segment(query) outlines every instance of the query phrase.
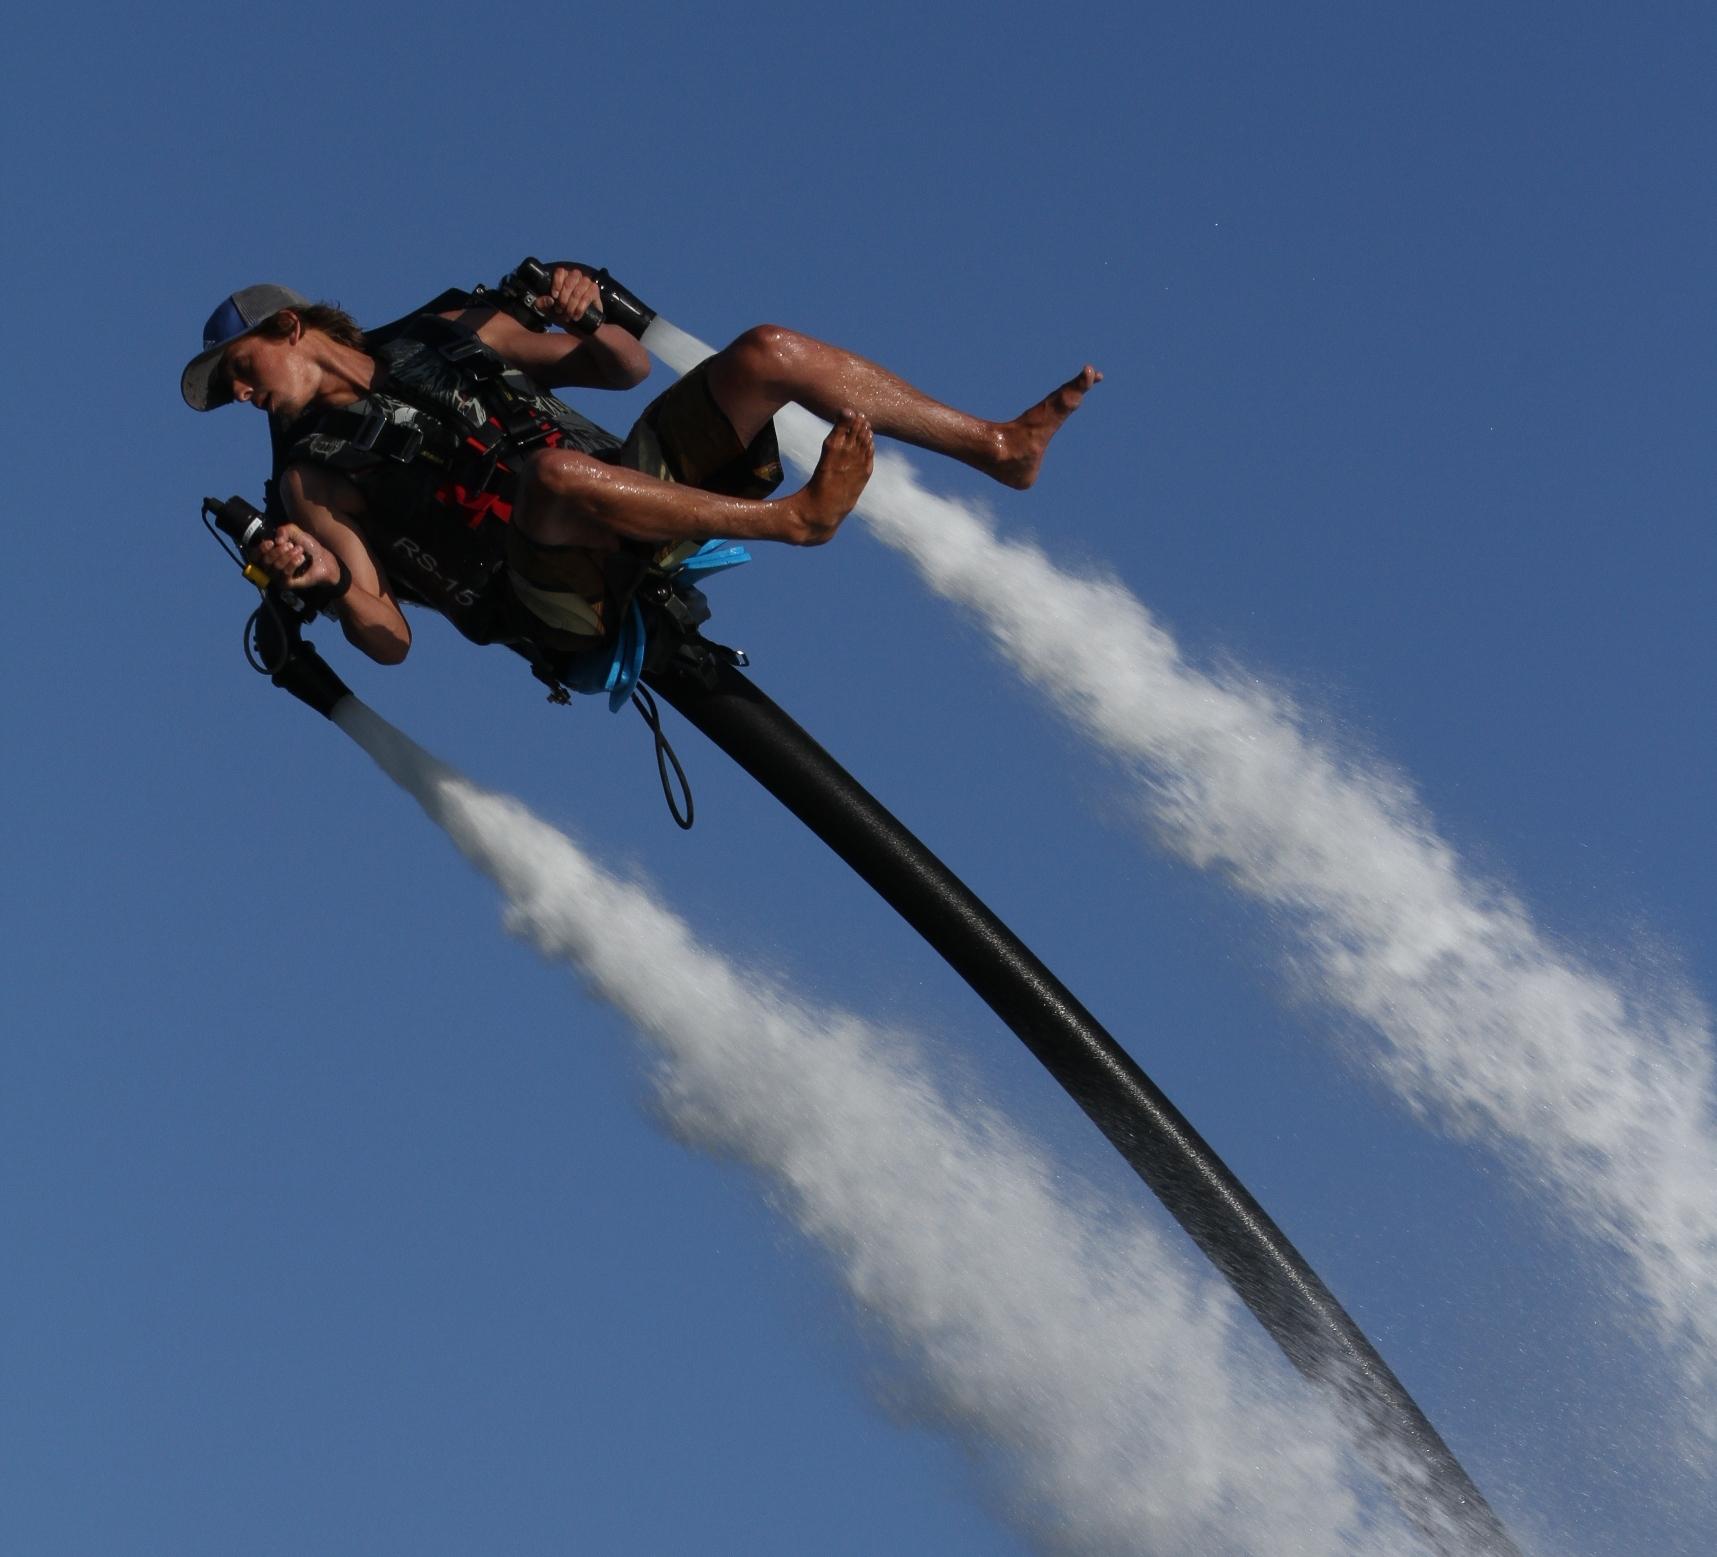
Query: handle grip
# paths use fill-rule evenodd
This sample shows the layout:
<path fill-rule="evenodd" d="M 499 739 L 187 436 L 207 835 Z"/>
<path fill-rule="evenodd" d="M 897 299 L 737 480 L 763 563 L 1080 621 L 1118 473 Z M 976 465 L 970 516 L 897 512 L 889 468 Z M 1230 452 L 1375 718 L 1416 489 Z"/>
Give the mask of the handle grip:
<path fill-rule="evenodd" d="M 214 521 L 215 526 L 237 546 L 241 556 L 248 562 L 251 548 L 276 534 L 278 528 L 266 515 L 240 496 L 236 495 L 224 501 L 206 497 L 203 504 L 203 513 Z M 293 577 L 300 577 L 313 565 L 309 555 L 293 573 Z"/>
<path fill-rule="evenodd" d="M 605 323 L 614 323 L 639 339 L 657 315 L 625 286 L 614 279 L 605 268 L 589 266 L 581 262 L 567 262 L 596 280 L 601 306 L 591 308 L 570 327 L 579 333 L 591 334 Z M 524 303 L 532 312 L 538 312 L 535 305 L 552 287 L 550 270 L 534 257 L 527 257 L 500 284 L 500 292 Z"/>

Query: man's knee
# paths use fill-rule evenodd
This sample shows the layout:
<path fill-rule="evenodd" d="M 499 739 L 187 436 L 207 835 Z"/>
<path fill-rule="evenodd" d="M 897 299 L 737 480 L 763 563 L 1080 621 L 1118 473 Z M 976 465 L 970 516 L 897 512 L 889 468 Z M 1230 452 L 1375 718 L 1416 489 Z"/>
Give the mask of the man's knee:
<path fill-rule="evenodd" d="M 592 457 L 572 450 L 542 449 L 527 459 L 512 524 L 524 537 L 542 546 L 611 545 L 613 538 L 604 517 L 612 505 L 612 495 L 603 485 L 612 468 Z"/>
<path fill-rule="evenodd" d="M 757 385 L 777 385 L 792 380 L 802 359 L 806 342 L 804 337 L 787 328 L 771 324 L 759 324 L 748 329 L 727 346 L 718 357 L 733 374 Z"/>
<path fill-rule="evenodd" d="M 550 448 L 537 451 L 528 458 L 525 471 L 527 485 L 550 498 L 577 503 L 588 496 L 605 468 L 601 462 L 590 456 L 577 451 Z"/>

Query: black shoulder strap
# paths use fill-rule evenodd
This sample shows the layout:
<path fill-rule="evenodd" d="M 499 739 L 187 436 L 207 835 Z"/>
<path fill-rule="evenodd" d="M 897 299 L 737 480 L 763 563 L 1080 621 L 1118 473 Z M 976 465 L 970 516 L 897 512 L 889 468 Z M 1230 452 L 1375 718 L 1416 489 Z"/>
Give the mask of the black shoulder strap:
<path fill-rule="evenodd" d="M 278 520 L 285 516 L 279 499 L 276 484 L 285 467 L 290 452 L 310 430 L 308 417 L 302 415 L 289 423 L 271 415 L 268 419 L 271 450 L 271 475 L 266 487 L 266 508 L 271 518 Z"/>
<path fill-rule="evenodd" d="M 449 288 L 419 307 L 393 321 L 365 333 L 370 341 L 384 342 L 400 331 L 413 320 L 424 315 L 435 315 L 478 308 L 505 312 L 529 329 L 540 332 L 547 326 L 543 316 L 530 308 L 520 299 L 480 284 L 473 289 Z"/>
<path fill-rule="evenodd" d="M 493 306 L 488 298 L 480 298 L 469 290 L 457 288 L 449 288 L 424 304 L 388 323 L 364 332 L 368 341 L 379 344 L 391 339 L 416 319 L 424 315 L 435 315 L 477 307 Z"/>

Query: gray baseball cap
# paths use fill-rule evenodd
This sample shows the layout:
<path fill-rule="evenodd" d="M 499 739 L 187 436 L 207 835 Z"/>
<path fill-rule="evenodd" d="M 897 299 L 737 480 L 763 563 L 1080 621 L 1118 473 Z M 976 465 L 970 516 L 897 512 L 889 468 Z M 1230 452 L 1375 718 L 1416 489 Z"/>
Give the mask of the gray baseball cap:
<path fill-rule="evenodd" d="M 232 394 L 216 386 L 219 357 L 226 347 L 285 308 L 301 309 L 311 306 L 309 299 L 289 288 L 267 283 L 250 286 L 233 293 L 211 314 L 203 329 L 203 350 L 186 365 L 181 378 L 181 392 L 188 406 L 202 412 L 230 402 Z"/>

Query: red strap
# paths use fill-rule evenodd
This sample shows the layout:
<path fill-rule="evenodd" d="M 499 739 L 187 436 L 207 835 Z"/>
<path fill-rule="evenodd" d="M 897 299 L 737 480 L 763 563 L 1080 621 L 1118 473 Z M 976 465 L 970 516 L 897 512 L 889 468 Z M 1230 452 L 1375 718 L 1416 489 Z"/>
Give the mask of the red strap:
<path fill-rule="evenodd" d="M 472 491 L 462 483 L 448 482 L 437 487 L 434 494 L 435 501 L 446 507 L 458 510 L 465 518 L 469 528 L 475 529 L 491 517 L 502 524 L 512 521 L 513 505 L 496 493 L 488 491 Z"/>

